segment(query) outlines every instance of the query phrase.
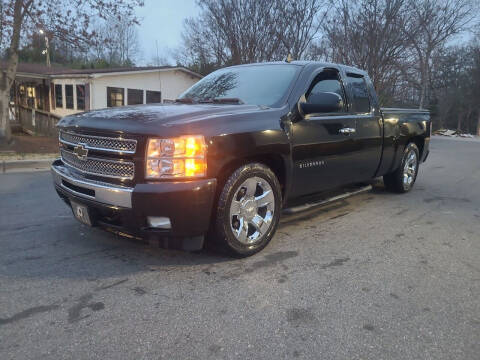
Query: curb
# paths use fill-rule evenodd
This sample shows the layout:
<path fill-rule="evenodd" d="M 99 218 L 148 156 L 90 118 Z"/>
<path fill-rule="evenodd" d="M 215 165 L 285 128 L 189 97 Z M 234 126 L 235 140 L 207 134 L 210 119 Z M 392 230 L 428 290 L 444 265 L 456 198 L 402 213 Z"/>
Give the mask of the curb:
<path fill-rule="evenodd" d="M 48 159 L 22 160 L 7 160 L 1 161 L 0 166 L 0 173 L 13 173 L 17 172 L 38 171 L 45 171 L 50 169 L 51 165 L 56 158 L 50 158 Z"/>

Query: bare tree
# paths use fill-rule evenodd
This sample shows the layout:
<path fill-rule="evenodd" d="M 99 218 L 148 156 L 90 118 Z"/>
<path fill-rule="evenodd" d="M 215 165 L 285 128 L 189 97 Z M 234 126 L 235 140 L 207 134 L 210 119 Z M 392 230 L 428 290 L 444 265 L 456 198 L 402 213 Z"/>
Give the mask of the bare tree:
<path fill-rule="evenodd" d="M 278 58 L 278 50 L 280 46 L 279 42 L 275 41 L 277 31 L 276 26 L 280 20 L 280 10 L 275 1 L 267 0 L 202 0 L 198 2 L 204 11 L 205 24 L 211 28 L 216 27 L 219 31 L 212 31 L 212 33 L 220 36 L 223 41 L 221 41 L 225 46 L 223 55 L 230 64 L 238 64 L 261 61 L 272 58 Z"/>
<path fill-rule="evenodd" d="M 187 19 L 184 24 L 184 28 L 182 34 L 182 46 L 176 50 L 175 55 L 177 63 L 189 66 L 195 71 L 202 74 L 206 74 L 223 65 L 229 63 L 229 56 L 227 47 L 221 30 L 213 24 L 211 24 L 210 19 L 203 15 L 196 19 Z"/>
<path fill-rule="evenodd" d="M 440 49 L 454 36 L 458 34 L 466 28 L 475 16 L 471 0 L 409 0 L 408 4 L 409 16 L 409 22 L 404 29 L 404 33 L 408 38 L 411 44 L 416 63 L 418 67 L 419 73 L 418 82 L 415 77 L 409 80 L 415 82 L 420 90 L 419 109 L 428 106 L 429 92 L 429 84 L 431 80 L 432 57 L 435 52 Z"/>
<path fill-rule="evenodd" d="M 480 102 L 477 100 L 480 99 L 480 42 L 478 37 L 474 42 L 472 48 L 472 52 L 473 68 L 471 74 L 470 74 L 473 82 L 472 97 L 476 110 L 476 115 L 477 119 L 476 124 L 476 135 L 480 136 Z"/>
<path fill-rule="evenodd" d="M 116 65 L 125 66 L 134 64 L 139 57 L 141 52 L 138 35 L 137 25 L 129 18 L 124 16 L 120 18 L 116 17 L 110 17 L 104 22 L 98 24 L 95 28 L 99 35 L 95 44 L 91 49 L 90 53 L 98 60 L 102 59 L 112 65 Z"/>
<path fill-rule="evenodd" d="M 204 73 L 223 65 L 237 64 L 277 60 L 284 60 L 290 52 L 296 60 L 304 57 L 321 24 L 324 0 L 303 0 L 299 1 L 273 0 L 199 0 L 198 3 L 202 9 L 201 15 L 195 19 L 189 19 L 184 23 L 183 40 L 183 46 L 177 54 L 177 61 L 193 67 L 198 71 Z"/>
<path fill-rule="evenodd" d="M 381 96 L 382 103 L 387 103 L 391 101 L 396 86 L 398 86 L 400 73 L 399 68 L 405 56 L 405 50 L 409 45 L 403 31 L 406 21 L 406 13 L 405 0 L 362 0 L 357 3 L 346 0 L 341 0 L 335 4 L 331 16 L 325 24 L 323 43 L 317 47 L 323 50 L 322 55 L 332 61 L 356 66 L 366 70 L 370 75 L 376 89 Z"/>
<path fill-rule="evenodd" d="M 11 136 L 10 125 L 8 115 L 8 108 L 10 89 L 15 79 L 18 60 L 18 54 L 19 46 L 22 35 L 27 35 L 42 29 L 49 38 L 58 38 L 72 43 L 80 47 L 86 47 L 100 36 L 90 25 L 90 18 L 97 17 L 104 20 L 110 17 L 127 17 L 133 22 L 137 22 L 134 13 L 135 7 L 144 5 L 142 0 L 99 0 L 79 1 L 57 0 L 2 0 L 2 32 L 1 36 L 2 46 L 6 48 L 7 58 L 7 63 L 5 68 L 1 70 L 0 81 L 0 141 L 9 141 Z"/>
<path fill-rule="evenodd" d="M 327 1 L 309 0 L 298 0 L 300 1 L 281 2 L 277 2 L 281 16 L 281 22 L 277 28 L 279 31 L 278 37 L 281 41 L 283 46 L 290 55 L 295 59 L 303 59 L 311 45 L 314 38 L 318 33 L 326 17 L 327 13 L 329 7 Z"/>
<path fill-rule="evenodd" d="M 167 66 L 171 65 L 170 61 L 166 56 L 154 55 L 151 59 L 148 64 L 150 66 Z"/>

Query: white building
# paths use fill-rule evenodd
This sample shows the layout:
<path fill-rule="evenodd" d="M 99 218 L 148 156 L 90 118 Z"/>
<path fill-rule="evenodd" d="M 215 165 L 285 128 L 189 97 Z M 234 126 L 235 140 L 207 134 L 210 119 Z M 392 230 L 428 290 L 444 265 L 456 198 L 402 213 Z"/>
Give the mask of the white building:
<path fill-rule="evenodd" d="M 11 98 L 9 111 L 11 115 L 11 122 L 15 127 L 20 126 L 23 131 L 31 134 L 57 136 L 56 124 L 61 117 L 75 113 L 111 107 L 151 103 L 160 103 L 173 101 L 184 91 L 197 82 L 202 76 L 183 67 L 166 66 L 158 67 L 139 67 L 96 69 L 71 69 L 55 67 L 48 67 L 40 64 L 20 63 L 17 68 L 15 80 L 11 90 Z M 0 69 L 5 68 L 5 63 L 0 63 Z"/>
<path fill-rule="evenodd" d="M 110 107 L 139 104 L 169 102 L 175 100 L 180 94 L 199 80 L 202 76 L 182 67 L 167 66 L 157 67 L 141 67 L 94 69 L 70 69 L 54 67 L 48 67 L 38 64 L 21 63 L 18 67 L 15 82 L 12 91 L 12 101 L 17 106 L 48 112 L 52 115 L 60 117 L 74 113 Z"/>
<path fill-rule="evenodd" d="M 173 101 L 183 92 L 199 80 L 202 76 L 182 67 L 146 67 L 142 68 L 106 69 L 93 69 L 89 71 L 81 70 L 74 70 L 56 73 L 51 75 L 51 87 L 50 92 L 55 100 L 52 104 L 51 112 L 57 115 L 62 116 L 85 110 L 120 106 Z"/>

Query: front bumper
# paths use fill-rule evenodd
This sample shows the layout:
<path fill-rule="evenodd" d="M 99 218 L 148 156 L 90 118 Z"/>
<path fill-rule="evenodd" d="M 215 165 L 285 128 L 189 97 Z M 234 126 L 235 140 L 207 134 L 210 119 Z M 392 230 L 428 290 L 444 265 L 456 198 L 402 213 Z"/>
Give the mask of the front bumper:
<path fill-rule="evenodd" d="M 133 187 L 126 187 L 90 180 L 66 167 L 59 158 L 52 165 L 51 170 L 56 190 L 59 195 L 70 206 L 70 200 L 87 205 L 93 225 L 98 225 L 134 236 L 143 237 L 153 234 L 175 237 L 191 237 L 203 235 L 209 228 L 216 183 L 216 179 L 205 179 L 192 181 L 172 182 L 163 182 L 138 184 Z M 171 229 L 159 229 L 149 227 L 147 221 L 148 216 L 159 217 L 169 217 L 171 225 Z"/>

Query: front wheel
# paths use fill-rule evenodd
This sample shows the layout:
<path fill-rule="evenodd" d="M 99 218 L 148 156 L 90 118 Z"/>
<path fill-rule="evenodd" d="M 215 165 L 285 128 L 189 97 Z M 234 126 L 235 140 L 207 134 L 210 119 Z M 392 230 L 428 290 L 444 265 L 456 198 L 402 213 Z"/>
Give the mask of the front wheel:
<path fill-rule="evenodd" d="M 270 168 L 260 163 L 251 163 L 242 166 L 235 170 L 225 183 L 219 198 L 214 229 L 214 236 L 217 243 L 229 253 L 236 256 L 249 256 L 262 250 L 271 240 L 278 225 L 282 204 L 281 188 L 277 178 Z"/>
<path fill-rule="evenodd" d="M 405 148 L 400 166 L 393 172 L 383 176 L 385 186 L 389 190 L 400 193 L 404 193 L 410 191 L 415 183 L 419 167 L 419 150 L 415 143 L 409 143 Z"/>

